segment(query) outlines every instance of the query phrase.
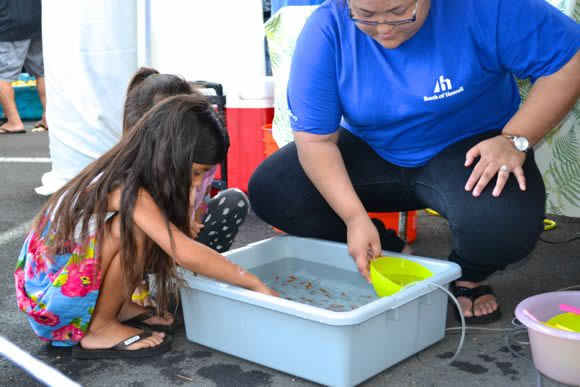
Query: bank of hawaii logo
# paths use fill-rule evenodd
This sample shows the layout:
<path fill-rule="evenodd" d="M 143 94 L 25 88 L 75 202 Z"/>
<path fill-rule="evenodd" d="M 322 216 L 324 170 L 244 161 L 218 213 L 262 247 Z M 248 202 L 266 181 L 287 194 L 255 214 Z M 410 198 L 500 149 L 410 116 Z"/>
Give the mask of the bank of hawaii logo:
<path fill-rule="evenodd" d="M 453 87 L 451 79 L 447 79 L 442 75 L 440 75 L 435 84 L 434 91 L 433 90 L 434 95 L 430 96 L 424 96 L 423 99 L 425 101 L 429 101 L 438 100 L 453 96 L 460 93 L 464 91 L 464 87 L 462 86 L 458 89 L 453 90 Z"/>

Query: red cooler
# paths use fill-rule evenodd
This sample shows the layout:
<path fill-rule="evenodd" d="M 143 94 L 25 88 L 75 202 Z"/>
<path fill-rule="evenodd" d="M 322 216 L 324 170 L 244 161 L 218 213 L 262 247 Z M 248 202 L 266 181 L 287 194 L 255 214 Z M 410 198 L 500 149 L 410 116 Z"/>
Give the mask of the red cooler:
<path fill-rule="evenodd" d="M 227 182 L 228 188 L 238 188 L 247 193 L 249 180 L 253 172 L 260 163 L 265 158 L 263 136 L 263 126 L 272 122 L 274 113 L 273 100 L 273 84 L 270 77 L 265 77 L 238 92 L 228 90 L 226 98 L 226 122 L 230 139 L 230 145 L 227 162 Z"/>

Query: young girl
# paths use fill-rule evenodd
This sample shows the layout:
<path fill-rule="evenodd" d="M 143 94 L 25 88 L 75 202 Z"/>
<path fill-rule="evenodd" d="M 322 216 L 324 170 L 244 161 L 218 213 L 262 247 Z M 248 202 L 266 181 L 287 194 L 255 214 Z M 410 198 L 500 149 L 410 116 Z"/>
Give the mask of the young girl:
<path fill-rule="evenodd" d="M 217 164 L 204 174 L 202 186 L 196 189 L 195 200 L 191 209 L 192 217 L 191 227 L 193 237 L 219 252 L 225 252 L 230 248 L 239 229 L 249 212 L 249 199 L 241 190 L 233 188 L 222 191 L 211 200 L 209 195 L 217 168 Z M 123 126 L 124 136 L 128 133 L 142 116 L 156 103 L 167 97 L 180 94 L 198 94 L 188 82 L 178 76 L 170 74 L 160 74 L 157 70 L 150 68 L 140 68 L 129 83 L 124 109 Z"/>
<path fill-rule="evenodd" d="M 192 239 L 188 210 L 205 173 L 225 158 L 228 146 L 227 136 L 221 121 L 205 98 L 194 95 L 179 95 L 163 99 L 144 115 L 121 141 L 62 188 L 47 202 L 25 242 L 15 270 L 16 291 L 19 308 L 25 312 L 34 331 L 42 339 L 60 346 L 74 346 L 72 355 L 78 358 L 131 357 L 150 356 L 170 349 L 171 337 L 161 332 L 146 331 L 120 323 L 118 317 L 125 304 L 130 302 L 130 294 L 147 273 L 154 273 L 160 310 L 165 310 L 169 294 L 175 292 L 176 264 L 200 274 L 270 295 L 277 295 L 254 275 L 231 263 L 214 250 Z"/>
<path fill-rule="evenodd" d="M 232 188 L 222 191 L 211 200 L 209 196 L 217 168 L 217 164 L 204 174 L 201 186 L 195 188 L 195 199 L 191 201 L 191 232 L 193 238 L 221 253 L 229 250 L 233 241 L 250 210 L 249 200 L 241 190 Z M 160 74 L 157 70 L 143 67 L 139 69 L 129 83 L 124 107 L 123 126 L 123 136 L 127 135 L 143 115 L 156 103 L 168 97 L 181 94 L 197 94 L 190 84 L 182 78 L 171 74 Z M 130 317 L 125 323 L 141 326 L 152 327 L 170 334 L 177 327 L 169 313 L 163 313 L 166 324 L 153 324 L 158 319 L 152 318 L 156 315 L 151 308 L 146 309 L 130 306 L 124 314 Z M 149 307 L 153 304 L 149 296 L 148 282 L 144 281 L 135 291 L 132 298 L 137 305 Z"/>

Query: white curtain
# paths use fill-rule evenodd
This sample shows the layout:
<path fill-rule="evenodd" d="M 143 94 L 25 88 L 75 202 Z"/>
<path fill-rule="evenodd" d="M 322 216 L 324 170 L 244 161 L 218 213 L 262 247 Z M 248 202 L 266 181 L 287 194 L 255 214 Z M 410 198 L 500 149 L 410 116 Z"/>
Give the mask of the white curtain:
<path fill-rule="evenodd" d="M 228 92 L 252 81 L 260 82 L 265 75 L 265 49 L 263 23 L 262 0 L 150 0 L 150 51 L 151 65 L 161 72 L 178 74 L 191 81 L 202 80 L 221 83 Z"/>
<path fill-rule="evenodd" d="M 43 42 L 47 99 L 47 118 L 49 129 L 50 151 L 53 169 L 42 177 L 42 186 L 36 189 L 37 193 L 47 195 L 53 193 L 116 143 L 121 135 L 122 110 L 127 83 L 137 67 L 137 0 L 43 0 L 42 5 Z"/>

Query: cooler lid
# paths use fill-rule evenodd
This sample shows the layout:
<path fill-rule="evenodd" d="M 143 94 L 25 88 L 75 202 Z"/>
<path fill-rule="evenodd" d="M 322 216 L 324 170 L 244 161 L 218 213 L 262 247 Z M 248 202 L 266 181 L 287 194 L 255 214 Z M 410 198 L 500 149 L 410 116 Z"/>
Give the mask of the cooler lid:
<path fill-rule="evenodd" d="M 268 76 L 245 80 L 241 80 L 237 82 L 231 82 L 225 86 L 225 94 L 227 95 L 226 104 L 226 108 L 270 108 L 274 106 L 274 86 L 273 77 Z"/>

